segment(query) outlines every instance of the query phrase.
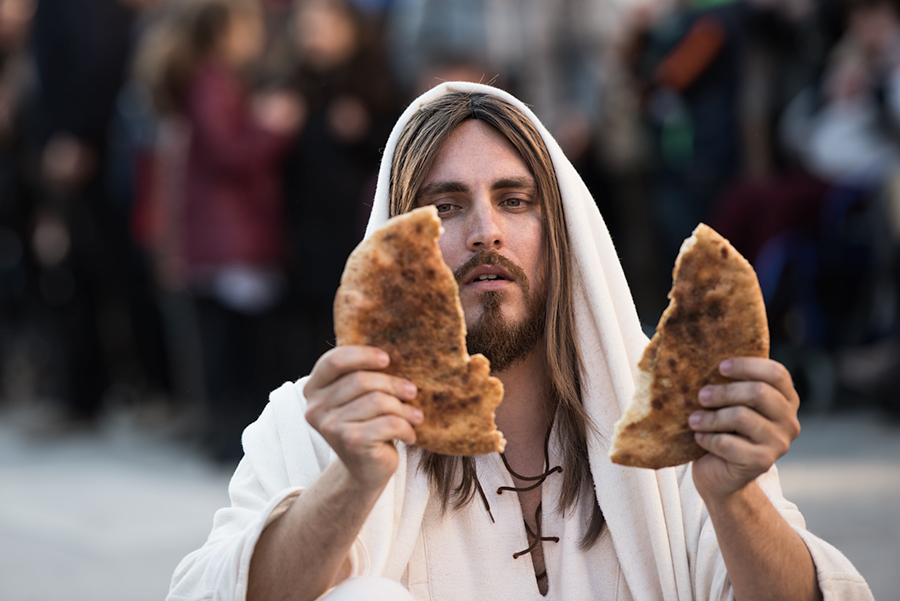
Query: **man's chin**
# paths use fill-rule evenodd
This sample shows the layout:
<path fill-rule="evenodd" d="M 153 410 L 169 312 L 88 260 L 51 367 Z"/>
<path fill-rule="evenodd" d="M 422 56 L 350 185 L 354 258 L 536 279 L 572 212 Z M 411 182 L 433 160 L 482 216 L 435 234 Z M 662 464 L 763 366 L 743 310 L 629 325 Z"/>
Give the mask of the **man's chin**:
<path fill-rule="evenodd" d="M 533 311 L 522 319 L 514 321 L 506 319 L 499 311 L 486 308 L 480 319 L 468 330 L 467 347 L 470 354 L 483 354 L 491 363 L 491 370 L 495 372 L 506 371 L 522 362 L 536 347 L 544 332 L 544 320 L 542 311 Z"/>
<path fill-rule="evenodd" d="M 488 319 L 488 314 L 494 319 L 499 319 L 511 324 L 526 320 L 529 312 L 525 306 L 525 301 L 510 291 L 487 291 L 461 295 L 461 302 L 464 314 L 464 319 L 467 329 L 470 330 Z"/>

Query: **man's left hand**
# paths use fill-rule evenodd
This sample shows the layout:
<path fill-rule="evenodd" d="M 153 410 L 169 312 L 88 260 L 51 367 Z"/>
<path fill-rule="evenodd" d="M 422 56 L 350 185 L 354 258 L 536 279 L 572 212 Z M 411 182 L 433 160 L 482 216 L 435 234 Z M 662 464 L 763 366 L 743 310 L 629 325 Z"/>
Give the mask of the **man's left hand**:
<path fill-rule="evenodd" d="M 705 386 L 699 393 L 700 404 L 706 409 L 690 415 L 690 425 L 695 431 L 696 442 L 709 453 L 694 461 L 693 478 L 698 491 L 705 499 L 726 497 L 741 489 L 771 468 L 775 461 L 789 451 L 791 442 L 799 435 L 800 425 L 797 416 L 799 399 L 787 368 L 767 358 L 730 358 L 719 365 L 720 373 L 735 381 L 725 384 Z"/>

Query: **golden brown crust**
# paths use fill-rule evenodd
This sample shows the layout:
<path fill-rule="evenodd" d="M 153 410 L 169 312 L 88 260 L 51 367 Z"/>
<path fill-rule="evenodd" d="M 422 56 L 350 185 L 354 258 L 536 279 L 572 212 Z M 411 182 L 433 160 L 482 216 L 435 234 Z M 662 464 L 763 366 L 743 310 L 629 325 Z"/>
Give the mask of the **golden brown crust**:
<path fill-rule="evenodd" d="M 720 234 L 701 223 L 682 247 L 675 264 L 669 305 L 660 320 L 656 333 L 646 348 L 639 363 L 639 381 L 634 400 L 616 426 L 610 457 L 614 463 L 656 469 L 686 463 L 706 453 L 695 443 L 693 431 L 688 425 L 688 415 L 699 409 L 698 392 L 704 385 L 728 382 L 718 371 L 718 365 L 724 359 L 743 356 L 769 357 L 769 336 L 765 307 L 755 272 L 750 264 Z"/>
<path fill-rule="evenodd" d="M 434 207 L 424 207 L 392 219 L 357 247 L 348 259 L 335 300 L 335 329 L 338 345 L 372 345 L 390 353 L 391 363 L 386 372 L 412 380 L 420 390 L 411 404 L 423 409 L 425 420 L 416 430 L 417 445 L 433 452 L 450 455 L 474 455 L 503 451 L 506 442 L 494 423 L 494 409 L 502 401 L 503 387 L 499 380 L 490 376 L 489 361 L 481 355 L 468 356 L 465 340 L 466 330 L 456 282 L 451 271 L 444 262 L 437 241 L 441 231 L 441 222 Z"/>

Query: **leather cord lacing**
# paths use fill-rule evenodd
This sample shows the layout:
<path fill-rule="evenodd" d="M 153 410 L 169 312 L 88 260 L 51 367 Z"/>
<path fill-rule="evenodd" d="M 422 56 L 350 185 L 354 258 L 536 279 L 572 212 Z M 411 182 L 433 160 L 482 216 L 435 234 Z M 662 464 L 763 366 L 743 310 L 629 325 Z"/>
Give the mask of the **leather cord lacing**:
<path fill-rule="evenodd" d="M 520 480 L 534 483 L 528 486 L 516 487 L 504 486 L 497 488 L 497 495 L 503 494 L 504 491 L 521 492 L 527 492 L 538 487 L 553 473 L 562 472 L 562 467 L 558 465 L 550 468 L 549 451 L 549 442 L 552 428 L 548 428 L 544 446 L 544 462 L 545 470 L 542 474 L 535 476 L 526 476 L 516 473 L 511 467 L 504 453 L 499 453 L 504 465 L 510 474 Z M 558 543 L 560 538 L 555 536 L 547 537 L 542 536 L 542 501 L 536 508 L 535 517 L 536 531 L 532 531 L 526 520 L 523 520 L 530 543 L 527 549 L 513 554 L 513 559 L 517 559 L 522 556 L 531 552 L 543 541 Z M 539 579 L 546 574 L 538 575 Z"/>
<path fill-rule="evenodd" d="M 542 502 L 537 505 L 535 514 L 536 532 L 533 532 L 528 525 L 527 521 L 525 521 L 525 526 L 527 534 L 532 541 L 528 548 L 522 551 L 514 553 L 512 557 L 515 559 L 531 552 L 543 541 L 558 543 L 560 539 L 556 536 L 546 537 L 541 536 L 542 522 Z M 546 572 L 536 576 L 539 581 L 546 573 Z"/>
<path fill-rule="evenodd" d="M 545 439 L 544 452 L 544 464 L 547 469 L 541 474 L 536 476 L 524 476 L 517 473 L 511 468 L 504 453 L 499 453 L 504 465 L 510 474 L 520 480 L 534 483 L 528 486 L 518 487 L 502 486 L 497 489 L 497 494 L 502 495 L 504 491 L 525 492 L 535 489 L 539 486 L 553 473 L 562 472 L 562 467 L 558 465 L 549 469 L 549 443 L 552 427 L 548 431 Z M 530 545 L 524 550 L 512 554 L 514 560 L 533 551 L 541 542 L 551 542 L 558 543 L 560 539 L 556 536 L 542 537 L 542 501 L 536 508 L 535 517 L 536 531 L 532 531 L 527 521 L 523 520 Z M 492 522 L 495 523 L 487 497 L 476 474 L 474 478 L 477 490 Z M 541 574 L 537 574 L 536 579 L 540 582 L 547 577 L 546 568 Z"/>
<path fill-rule="evenodd" d="M 550 468 L 549 453 L 549 441 L 552 430 L 548 429 L 544 447 L 544 464 L 546 468 L 544 472 L 537 476 L 524 476 L 517 473 L 512 469 L 503 453 L 500 454 L 505 467 L 517 479 L 534 483 L 529 486 L 517 487 L 502 486 L 498 488 L 497 495 L 501 494 L 505 491 L 526 492 L 534 489 L 541 485 L 551 473 L 562 472 L 562 467 L 558 465 Z M 555 536 L 547 537 L 542 536 L 542 501 L 536 508 L 535 517 L 536 531 L 532 531 L 527 522 L 524 520 L 526 531 L 531 542 L 526 549 L 513 554 L 513 559 L 517 559 L 522 556 L 531 552 L 543 541 L 558 543 L 560 538 Z M 538 580 L 546 574 L 537 575 Z"/>
<path fill-rule="evenodd" d="M 542 474 L 535 476 L 524 476 L 515 472 L 510 466 L 505 454 L 499 453 L 508 472 L 520 480 L 535 483 L 528 486 L 502 486 L 497 489 L 497 494 L 502 495 L 503 491 L 522 492 L 527 492 L 534 489 L 543 484 L 547 477 L 558 472 L 562 473 L 562 466 L 558 465 L 550 467 L 550 434 L 552 427 L 547 430 L 547 436 L 544 440 L 544 465 L 548 468 Z M 529 544 L 527 549 L 513 553 L 513 559 L 517 559 L 534 551 L 541 542 L 559 543 L 559 536 L 541 536 L 541 526 L 543 519 L 543 501 L 538 504 L 534 514 L 535 531 L 532 531 L 527 520 L 522 520 L 525 525 L 525 531 L 528 535 Z M 476 473 L 475 478 L 475 487 L 492 523 L 496 523 L 492 510 Z M 547 569 L 534 576 L 539 582 L 547 577 Z"/>
<path fill-rule="evenodd" d="M 537 481 L 530 486 L 524 487 L 515 487 L 503 486 L 498 488 L 497 494 L 501 494 L 505 491 L 526 492 L 535 489 L 543 483 L 550 474 L 563 471 L 561 466 L 556 466 L 537 476 L 528 477 L 517 474 L 510 466 L 505 456 L 502 452 L 500 455 L 507 470 L 515 477 L 521 480 L 528 481 Z M 549 460 L 545 451 L 545 465 L 549 465 Z"/>

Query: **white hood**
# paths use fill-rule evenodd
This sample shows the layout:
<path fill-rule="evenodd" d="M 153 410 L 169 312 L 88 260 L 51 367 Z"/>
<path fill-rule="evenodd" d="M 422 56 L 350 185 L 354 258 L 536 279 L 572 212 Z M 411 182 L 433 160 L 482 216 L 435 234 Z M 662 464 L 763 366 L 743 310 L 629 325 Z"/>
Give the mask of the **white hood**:
<path fill-rule="evenodd" d="M 689 574 L 684 553 L 672 555 L 669 546 L 680 536 L 667 532 L 664 505 L 678 504 L 678 476 L 675 470 L 652 471 L 621 467 L 612 463 L 607 456 L 614 425 L 632 399 L 639 358 L 648 341 L 641 328 L 632 297 L 616 252 L 602 217 L 588 189 L 555 140 L 527 106 L 506 92 L 486 85 L 460 82 L 448 82 L 433 88 L 411 103 L 395 125 L 385 149 L 366 235 L 370 234 L 388 219 L 390 168 L 400 133 L 413 114 L 422 106 L 448 93 L 463 92 L 492 94 L 511 102 L 533 122 L 546 144 L 558 177 L 572 250 L 574 275 L 571 280 L 578 336 L 586 372 L 581 374 L 584 404 L 598 431 L 589 436 L 589 453 L 598 501 L 603 510 L 619 556 L 630 587 L 637 599 L 691 599 L 691 584 L 675 574 Z"/>

